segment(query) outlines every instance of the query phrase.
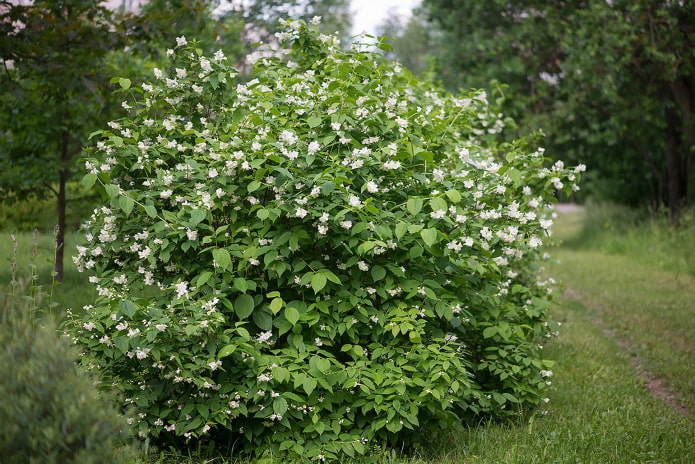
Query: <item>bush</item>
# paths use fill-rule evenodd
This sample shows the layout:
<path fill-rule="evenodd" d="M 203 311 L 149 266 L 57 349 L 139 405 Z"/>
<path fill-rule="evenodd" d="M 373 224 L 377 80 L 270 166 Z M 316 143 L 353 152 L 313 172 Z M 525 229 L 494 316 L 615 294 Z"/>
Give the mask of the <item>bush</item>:
<path fill-rule="evenodd" d="M 332 37 L 320 35 L 302 22 L 288 22 L 278 37 L 293 47 L 285 55 L 260 57 L 250 83 L 234 83 L 236 72 L 220 53 L 208 59 L 181 37 L 172 51 L 170 77 L 155 69 L 157 80 L 135 89 L 127 78 L 114 79 L 129 96 L 130 117 L 109 123 L 110 129 L 101 131 L 83 183 L 97 186 L 106 202 L 87 223 L 87 245 L 78 249 L 77 265 L 91 271 L 101 297 L 73 319 L 75 336 L 88 358 L 141 412 L 140 435 L 171 439 L 209 436 L 239 441 L 247 453 L 329 461 L 364 453 L 385 443 L 413 443 L 416 433 L 455 427 L 484 415 L 503 415 L 542 401 L 551 362 L 543 359 L 538 341 L 555 330 L 546 318 L 549 288 L 536 274 L 540 246 L 551 222 L 544 215 L 555 188 L 571 187 L 579 175 L 558 163 L 546 169 L 541 149 L 530 152 L 523 141 L 499 148 L 492 142 L 505 123 L 489 108 L 484 91 L 453 97 L 381 60 L 378 54 L 359 50 L 341 51 Z"/>
<path fill-rule="evenodd" d="M 55 325 L 48 319 L 44 319 L 42 326 L 35 327 L 25 311 L 21 299 L 6 296 L 0 303 L 2 322 L 0 326 L 0 395 L 0 422 L 2 426 L 0 437 L 0 462 L 7 464 L 26 463 L 56 464 L 113 463 L 126 462 L 130 448 L 123 444 L 121 434 L 128 431 L 126 421 L 116 410 L 113 403 L 99 395 L 94 381 L 77 365 L 77 352 L 57 335 Z"/>

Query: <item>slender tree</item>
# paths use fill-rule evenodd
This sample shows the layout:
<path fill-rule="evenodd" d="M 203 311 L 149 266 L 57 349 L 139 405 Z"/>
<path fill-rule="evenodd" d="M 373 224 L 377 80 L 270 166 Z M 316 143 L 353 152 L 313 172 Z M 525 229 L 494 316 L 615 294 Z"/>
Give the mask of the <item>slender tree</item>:
<path fill-rule="evenodd" d="M 97 0 L 36 0 L 25 4 L 0 0 L 0 57 L 4 69 L 0 78 L 1 133 L 0 146 L 0 193 L 2 201 L 16 201 L 32 196 L 55 195 L 57 202 L 57 232 L 55 268 L 57 281 L 63 280 L 64 236 L 66 229 L 67 184 L 76 165 L 75 159 L 80 154 L 88 132 L 110 115 L 113 109 L 113 101 L 107 90 L 109 73 L 107 64 L 109 52 L 122 46 L 118 31 L 113 28 L 111 12 L 99 6 Z"/>

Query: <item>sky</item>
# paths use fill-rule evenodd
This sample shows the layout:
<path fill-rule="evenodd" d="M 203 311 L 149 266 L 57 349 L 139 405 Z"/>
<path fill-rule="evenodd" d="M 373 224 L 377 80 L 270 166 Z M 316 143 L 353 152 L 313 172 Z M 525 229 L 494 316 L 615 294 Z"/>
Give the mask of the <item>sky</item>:
<path fill-rule="evenodd" d="M 389 15 L 389 10 L 393 8 L 399 14 L 409 15 L 410 11 L 421 2 L 419 0 L 351 0 L 352 5 L 351 9 L 355 14 L 353 17 L 353 33 L 358 34 L 365 32 L 371 35 L 376 35 L 376 28 Z"/>
<path fill-rule="evenodd" d="M 421 0 L 351 0 L 351 10 L 354 14 L 353 19 L 353 35 L 365 32 L 371 35 L 376 35 L 377 26 L 381 24 L 385 18 L 387 18 L 391 10 L 395 11 L 399 14 L 407 16 L 413 8 L 419 4 Z M 107 5 L 112 6 L 119 6 L 123 4 L 123 0 L 105 0 Z M 125 0 L 126 4 L 137 4 L 139 0 Z"/>

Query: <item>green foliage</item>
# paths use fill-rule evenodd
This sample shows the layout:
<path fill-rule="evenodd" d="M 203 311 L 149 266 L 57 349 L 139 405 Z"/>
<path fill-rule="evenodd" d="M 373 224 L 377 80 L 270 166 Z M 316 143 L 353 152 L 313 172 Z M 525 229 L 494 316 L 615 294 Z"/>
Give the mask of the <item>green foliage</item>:
<path fill-rule="evenodd" d="M 504 125 L 481 91 L 452 97 L 358 46 L 347 52 L 337 49 L 335 39 L 293 20 L 277 35 L 291 49 L 281 57 L 271 53 L 257 62 L 252 82 L 235 84 L 236 71 L 221 52 L 209 59 L 179 36 L 167 71 L 155 70 L 156 81 L 134 88 L 126 78 L 115 78 L 129 98 L 131 114 L 95 134 L 97 141 L 82 184 L 97 187 L 104 202 L 87 223 L 87 242 L 76 259 L 79 267 L 90 271 L 101 297 L 72 319 L 75 341 L 84 349 L 86 362 L 102 372 L 140 412 L 136 426 L 142 437 L 228 439 L 249 454 L 333 461 L 366 453 L 385 444 L 414 444 L 421 431 L 433 433 L 488 415 L 506 415 L 542 401 L 548 367 L 537 341 L 554 333 L 546 315 L 550 289 L 536 274 L 541 244 L 552 221 L 545 216 L 555 189 L 575 188 L 582 168 L 544 167 L 543 150 L 529 151 L 523 141 L 498 147 L 494 141 Z"/>
<path fill-rule="evenodd" d="M 132 450 L 123 440 L 128 432 L 126 421 L 117 411 L 113 402 L 100 394 L 94 381 L 77 363 L 77 352 L 58 336 L 52 319 L 44 317 L 40 323 L 34 322 L 31 316 L 36 312 L 38 300 L 35 295 L 24 296 L 22 291 L 10 294 L 0 295 L 0 368 L 3 374 L 0 380 L 0 422 L 2 426 L 0 437 L 0 461 L 7 464 L 34 463 L 66 464 L 71 463 L 123 463 L 132 457 Z M 19 286 L 13 285 L 13 291 Z"/>
<path fill-rule="evenodd" d="M 667 205 L 675 215 L 688 198 L 688 165 L 692 163 L 695 132 L 692 122 L 695 34 L 691 26 L 695 21 L 695 2 L 648 2 L 591 0 L 584 2 L 543 2 L 524 0 L 479 2 L 474 0 L 423 0 L 423 7 L 437 26 L 433 36 L 441 38 L 440 44 L 432 48 L 440 57 L 440 75 L 449 87 L 486 87 L 494 80 L 511 86 L 505 112 L 518 121 L 521 128 L 544 129 L 548 134 L 548 151 L 571 161 L 581 161 L 592 167 L 585 190 L 592 194 L 630 205 L 649 203 Z"/>

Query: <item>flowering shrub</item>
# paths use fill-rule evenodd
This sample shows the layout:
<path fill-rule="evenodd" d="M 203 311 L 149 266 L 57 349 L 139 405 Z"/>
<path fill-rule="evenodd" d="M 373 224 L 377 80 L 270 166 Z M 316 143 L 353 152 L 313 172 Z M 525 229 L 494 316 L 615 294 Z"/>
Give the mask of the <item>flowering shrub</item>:
<path fill-rule="evenodd" d="M 104 374 L 140 412 L 135 425 L 142 436 L 190 438 L 231 434 L 250 453 L 329 461 L 368 452 L 371 447 L 402 441 L 413 432 L 452 427 L 483 414 L 509 414 L 520 406 L 541 403 L 551 363 L 543 359 L 538 341 L 554 330 L 545 317 L 550 291 L 534 272 L 551 222 L 546 213 L 554 189 L 571 188 L 580 176 L 560 163 L 545 169 L 542 151 L 529 152 L 522 142 L 500 148 L 491 143 L 504 124 L 489 108 L 484 91 L 456 97 L 447 95 L 360 47 L 341 52 L 334 37 L 321 35 L 302 22 L 289 21 L 278 37 L 292 47 L 281 57 L 259 58 L 251 82 L 235 83 L 235 71 L 220 52 L 208 59 L 179 37 L 168 74 L 155 69 L 155 81 L 132 89 L 129 79 L 118 79 L 129 98 L 130 115 L 101 131 L 83 183 L 101 190 L 105 204 L 87 221 L 87 245 L 79 248 L 78 267 L 93 271 L 100 298 L 73 318 L 74 337 L 85 350 L 85 360 Z"/>

